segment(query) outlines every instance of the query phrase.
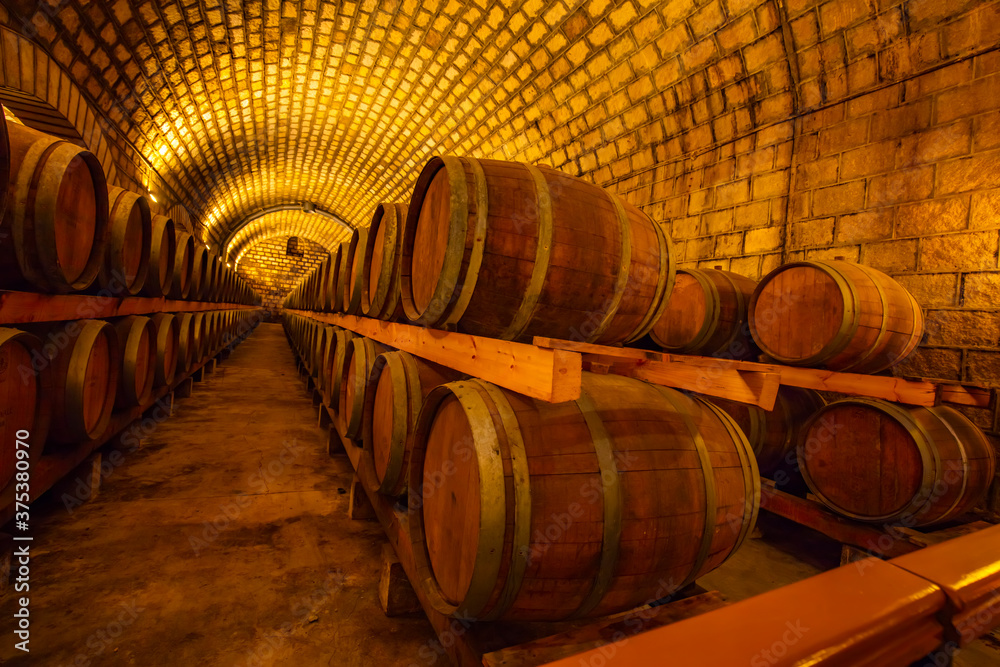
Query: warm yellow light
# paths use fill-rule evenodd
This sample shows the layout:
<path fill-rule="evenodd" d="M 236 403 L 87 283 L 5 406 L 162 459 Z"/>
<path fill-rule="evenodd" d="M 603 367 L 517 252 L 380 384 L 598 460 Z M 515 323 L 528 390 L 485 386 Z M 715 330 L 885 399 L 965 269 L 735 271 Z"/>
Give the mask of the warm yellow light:
<path fill-rule="evenodd" d="M 154 195 L 150 192 L 149 195 L 150 199 L 155 203 L 159 202 L 158 201 Z"/>

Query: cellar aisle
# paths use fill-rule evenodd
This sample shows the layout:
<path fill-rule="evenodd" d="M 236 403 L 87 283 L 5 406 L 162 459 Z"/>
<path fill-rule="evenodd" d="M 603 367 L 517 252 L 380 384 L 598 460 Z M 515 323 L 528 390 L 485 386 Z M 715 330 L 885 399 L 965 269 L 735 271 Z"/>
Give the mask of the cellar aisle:
<path fill-rule="evenodd" d="M 386 619 L 376 597 L 381 548 L 385 539 L 377 523 L 347 519 L 350 466 L 346 459 L 329 459 L 313 407 L 296 374 L 293 354 L 279 324 L 262 324 L 189 398 L 180 400 L 175 416 L 157 425 L 138 451 L 122 450 L 123 461 L 109 474 L 97 499 L 68 511 L 54 498 L 32 508 L 31 613 L 31 656 L 15 651 L 12 640 L 0 644 L 0 664 L 35 665 L 406 665 L 420 661 L 420 648 L 434 636 L 424 617 Z M 0 601 L 0 613 L 9 619 L 15 607 L 12 594 Z"/>

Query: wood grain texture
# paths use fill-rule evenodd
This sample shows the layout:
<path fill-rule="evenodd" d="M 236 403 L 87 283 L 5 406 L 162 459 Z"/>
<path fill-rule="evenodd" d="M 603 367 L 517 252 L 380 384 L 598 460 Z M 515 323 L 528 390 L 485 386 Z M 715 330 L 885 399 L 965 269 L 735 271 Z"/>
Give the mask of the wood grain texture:
<path fill-rule="evenodd" d="M 151 217 L 151 236 L 147 275 L 143 285 L 142 293 L 147 296 L 154 297 L 163 297 L 169 294 L 172 282 L 177 250 L 177 242 L 173 220 L 167 216 L 155 215 Z"/>
<path fill-rule="evenodd" d="M 430 393 L 418 420 L 410 470 L 411 537 L 424 594 L 444 613 L 467 613 L 486 619 L 552 620 L 617 613 L 671 593 L 657 593 L 667 581 L 680 588 L 724 562 L 741 543 L 753 525 L 759 500 L 759 475 L 746 439 L 732 420 L 713 406 L 675 391 L 620 377 L 584 374 L 582 399 L 551 405 L 473 380 L 445 384 Z"/>
<path fill-rule="evenodd" d="M 553 402 L 573 400 L 579 397 L 581 358 L 577 353 L 541 348 L 531 345 L 462 334 L 437 331 L 404 324 L 386 322 L 338 314 L 325 314 L 294 310 L 285 310 L 293 315 L 333 324 L 422 358 L 486 380 L 530 396 Z"/>
<path fill-rule="evenodd" d="M 754 339 L 764 353 L 778 362 L 802 366 L 822 366 L 831 370 L 872 373 L 887 369 L 905 359 L 917 346 L 923 333 L 923 317 L 920 307 L 909 293 L 893 279 L 872 268 L 844 261 L 812 261 L 787 264 L 776 269 L 763 279 L 752 297 L 750 309 L 750 326 Z"/>
<path fill-rule="evenodd" d="M 403 313 L 400 298 L 400 276 L 403 230 L 406 217 L 406 205 L 402 203 L 385 203 L 379 205 L 374 212 L 370 226 L 364 253 L 363 266 L 365 281 L 362 287 L 362 302 L 361 313 L 368 317 L 392 321 L 399 319 Z"/>
<path fill-rule="evenodd" d="M 735 273 L 713 269 L 678 269 L 675 285 L 665 310 L 650 332 L 651 338 L 666 351 L 680 353 L 748 360 L 756 359 L 759 352 L 750 335 L 747 317 L 750 300 L 757 285 L 755 281 Z"/>
<path fill-rule="evenodd" d="M 118 337 L 120 354 L 117 360 L 120 365 L 118 389 L 115 396 L 115 409 L 131 408 L 148 402 L 154 388 L 157 353 L 157 332 L 153 321 L 148 317 L 133 315 L 121 319 L 113 323 Z"/>
<path fill-rule="evenodd" d="M 109 237 L 98 276 L 99 286 L 115 295 L 137 295 L 142 289 L 148 276 L 152 239 L 152 220 L 149 205 L 145 197 L 121 188 L 111 187 L 108 193 L 110 210 L 109 219 Z"/>
<path fill-rule="evenodd" d="M 465 333 L 520 341 L 536 335 L 613 343 L 639 338 L 650 329 L 664 306 L 673 283 L 674 269 L 669 242 L 661 229 L 639 210 L 599 187 L 549 168 L 502 161 L 444 157 L 429 160 L 417 181 L 408 211 L 402 248 L 401 297 L 408 320 L 440 328 L 455 325 Z"/>
<path fill-rule="evenodd" d="M 103 172 L 96 156 L 74 144 L 12 122 L 6 127 L 9 138 L 9 197 L 0 228 L 0 286 L 7 289 L 30 289 L 63 294 L 87 289 L 97 277 L 108 239 L 109 211 L 107 186 Z"/>
<path fill-rule="evenodd" d="M 36 373 L 35 359 L 44 360 L 41 354 L 41 341 L 30 333 L 8 328 L 0 328 L 0 407 L 0 464 L 0 489 L 4 488 L 15 475 L 17 433 L 27 431 L 30 437 L 32 461 L 41 455 L 49 425 L 48 398 L 51 394 L 51 375 L 46 368 Z"/>
<path fill-rule="evenodd" d="M 409 462 L 417 416 L 424 399 L 436 386 L 461 379 L 464 375 L 449 368 L 420 359 L 406 352 L 396 350 L 383 353 L 381 361 L 373 364 L 367 387 L 362 420 L 362 443 L 369 456 L 378 484 L 379 493 L 398 497 L 407 490 Z"/>
<path fill-rule="evenodd" d="M 808 424 L 797 448 L 799 466 L 806 482 L 817 497 L 834 511 L 858 520 L 876 522 L 901 522 L 908 526 L 930 525 L 957 518 L 981 501 L 994 477 L 996 465 L 994 450 L 985 437 L 964 415 L 946 406 L 928 408 L 901 406 L 875 399 L 853 399 L 838 400 L 821 409 Z"/>

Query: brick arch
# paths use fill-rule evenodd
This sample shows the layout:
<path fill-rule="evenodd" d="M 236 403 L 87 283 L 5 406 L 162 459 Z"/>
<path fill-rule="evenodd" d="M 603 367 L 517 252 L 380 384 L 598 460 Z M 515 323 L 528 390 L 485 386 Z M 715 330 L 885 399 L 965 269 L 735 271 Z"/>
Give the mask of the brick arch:
<path fill-rule="evenodd" d="M 333 252 L 338 245 L 349 238 L 349 232 L 323 215 L 306 213 L 300 210 L 283 210 L 265 214 L 249 223 L 237 232 L 226 250 L 230 262 L 240 262 L 243 256 L 255 245 L 273 238 L 286 238 L 293 236 L 306 239 L 323 247 L 329 252 Z"/>

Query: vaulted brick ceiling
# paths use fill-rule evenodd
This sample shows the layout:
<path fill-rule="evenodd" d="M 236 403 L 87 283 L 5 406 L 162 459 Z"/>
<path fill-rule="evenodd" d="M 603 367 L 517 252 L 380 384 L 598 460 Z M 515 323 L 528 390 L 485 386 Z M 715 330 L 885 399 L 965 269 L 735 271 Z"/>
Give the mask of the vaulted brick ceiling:
<path fill-rule="evenodd" d="M 753 170 L 777 169 L 777 175 L 757 176 L 751 195 L 762 200 L 752 212 L 738 209 L 750 196 L 731 155 L 789 139 L 788 118 L 861 94 L 991 43 L 990 16 L 959 24 L 934 0 L 785 0 L 366 0 L 359 2 L 297 0 L 0 0 L 0 20 L 42 45 L 105 118 L 105 133 L 120 149 L 114 155 L 137 154 L 174 202 L 184 204 L 217 244 L 231 237 L 238 227 L 257 217 L 253 233 L 299 234 L 325 244 L 343 231 L 331 218 L 317 214 L 259 216 L 267 210 L 310 203 L 354 226 L 364 225 L 379 201 L 405 201 L 422 164 L 433 154 L 448 152 L 544 163 L 613 188 L 659 220 L 680 223 L 713 207 L 781 224 L 788 190 L 787 154 Z"/>

